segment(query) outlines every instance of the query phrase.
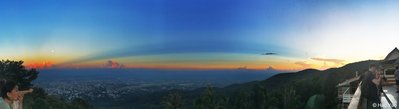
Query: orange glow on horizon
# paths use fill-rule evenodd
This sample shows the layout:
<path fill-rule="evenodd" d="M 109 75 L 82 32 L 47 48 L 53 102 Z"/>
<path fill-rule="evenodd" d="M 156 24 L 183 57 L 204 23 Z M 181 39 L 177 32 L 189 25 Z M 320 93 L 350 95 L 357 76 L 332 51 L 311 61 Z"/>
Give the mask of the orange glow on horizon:
<path fill-rule="evenodd" d="M 53 68 L 75 68 L 79 69 L 90 68 L 133 68 L 156 69 L 171 69 L 169 70 L 177 69 L 175 70 L 182 69 L 205 70 L 220 69 L 238 69 L 261 70 L 265 70 L 271 67 L 276 70 L 289 71 L 297 71 L 310 68 L 315 69 L 324 70 L 330 68 L 339 67 L 348 62 L 346 61 L 341 64 L 336 64 L 332 62 L 321 61 L 310 58 L 308 59 L 303 59 L 280 57 L 269 57 L 265 58 L 261 56 L 255 55 L 249 55 L 250 58 L 243 60 L 222 60 L 214 59 L 207 61 L 197 59 L 189 60 L 192 58 L 184 59 L 186 58 L 176 60 L 167 58 L 165 58 L 169 56 L 161 57 L 157 57 L 151 56 L 140 58 L 121 58 L 100 60 L 90 61 L 78 63 L 62 64 L 65 59 L 63 58 L 51 58 L 49 57 L 45 58 L 41 57 L 33 58 L 27 58 L 24 65 L 28 68 L 44 69 Z M 231 58 L 240 57 L 242 55 Z"/>
<path fill-rule="evenodd" d="M 309 69 L 307 68 L 302 68 L 290 63 L 282 64 L 284 63 L 272 65 L 257 64 L 259 65 L 247 65 L 227 64 L 206 64 L 202 65 L 190 64 L 142 64 L 132 64 L 120 66 L 123 64 L 120 64 L 114 61 L 111 61 L 109 65 L 100 64 L 96 63 L 91 63 L 77 64 L 62 66 L 58 66 L 55 68 L 75 68 L 79 69 L 83 68 L 117 68 L 135 68 L 152 69 L 173 70 L 177 70 L 181 69 L 186 70 L 234 70 L 238 69 L 257 70 L 265 70 L 270 67 L 271 67 L 276 70 L 289 71 L 296 71 L 305 69 Z M 41 66 L 36 64 L 32 64 L 38 66 L 41 68 L 50 68 L 48 67 L 40 67 Z M 41 65 L 42 66 L 47 64 L 41 64 Z"/>
<path fill-rule="evenodd" d="M 50 61 L 42 61 L 44 62 L 39 62 L 29 63 L 24 66 L 27 68 L 41 69 L 45 69 L 52 68 L 53 67 L 53 63 Z"/>

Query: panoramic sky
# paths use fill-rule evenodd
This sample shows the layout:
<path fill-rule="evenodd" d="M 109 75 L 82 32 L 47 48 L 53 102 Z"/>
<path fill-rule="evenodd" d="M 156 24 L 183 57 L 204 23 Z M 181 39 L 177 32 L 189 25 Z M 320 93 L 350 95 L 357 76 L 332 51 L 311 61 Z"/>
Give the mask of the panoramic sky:
<path fill-rule="evenodd" d="M 393 49 L 399 45 L 399 1 L 334 0 L 196 0 L 59 0 L 8 0 L 0 2 L 0 59 L 23 60 L 28 67 L 65 68 L 143 68 L 176 69 L 234 69 L 238 68 L 259 69 L 265 69 L 271 67 L 282 70 L 298 70 L 308 68 L 324 69 L 332 67 L 339 67 L 348 63 L 371 59 L 382 59 Z"/>

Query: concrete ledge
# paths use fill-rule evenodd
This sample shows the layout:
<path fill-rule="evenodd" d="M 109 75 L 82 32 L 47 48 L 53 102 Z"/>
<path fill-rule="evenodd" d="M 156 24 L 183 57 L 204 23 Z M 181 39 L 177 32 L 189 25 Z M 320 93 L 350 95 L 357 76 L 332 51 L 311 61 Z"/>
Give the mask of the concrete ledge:
<path fill-rule="evenodd" d="M 354 94 L 348 107 L 348 109 L 358 109 L 359 101 L 360 101 L 361 89 L 360 91 L 361 86 L 361 82 L 360 82 L 357 88 L 355 93 Z"/>

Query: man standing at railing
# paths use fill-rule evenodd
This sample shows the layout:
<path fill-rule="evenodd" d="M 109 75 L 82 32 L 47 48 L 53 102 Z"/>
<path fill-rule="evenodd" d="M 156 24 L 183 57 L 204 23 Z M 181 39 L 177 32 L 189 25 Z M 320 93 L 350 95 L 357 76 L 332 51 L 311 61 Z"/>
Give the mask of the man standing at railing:
<path fill-rule="evenodd" d="M 375 64 L 371 64 L 368 71 L 367 71 L 363 74 L 365 75 L 362 81 L 361 88 L 361 95 L 362 101 L 361 99 L 362 107 L 364 109 L 380 109 L 381 100 L 380 99 L 380 93 L 379 87 L 381 79 L 381 78 L 377 72 L 377 68 Z"/>

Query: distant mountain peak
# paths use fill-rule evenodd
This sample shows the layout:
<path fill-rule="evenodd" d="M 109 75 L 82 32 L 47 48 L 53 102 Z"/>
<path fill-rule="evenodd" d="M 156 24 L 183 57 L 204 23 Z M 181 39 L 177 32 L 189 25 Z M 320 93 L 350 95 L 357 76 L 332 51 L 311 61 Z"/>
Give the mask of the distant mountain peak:
<path fill-rule="evenodd" d="M 269 68 L 266 68 L 265 72 L 270 73 L 281 73 L 282 71 L 276 69 L 271 66 L 267 67 Z"/>
<path fill-rule="evenodd" d="M 267 70 L 277 70 L 275 69 L 271 66 L 270 66 L 265 69 Z"/>
<path fill-rule="evenodd" d="M 246 66 L 241 67 L 237 68 L 239 70 L 248 70 Z"/>

